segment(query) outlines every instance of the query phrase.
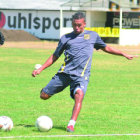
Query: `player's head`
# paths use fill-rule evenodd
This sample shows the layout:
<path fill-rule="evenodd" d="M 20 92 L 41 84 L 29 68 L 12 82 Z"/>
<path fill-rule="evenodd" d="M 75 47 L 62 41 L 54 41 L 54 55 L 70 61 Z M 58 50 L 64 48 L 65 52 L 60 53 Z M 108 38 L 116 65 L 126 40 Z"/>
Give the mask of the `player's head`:
<path fill-rule="evenodd" d="M 81 12 L 78 12 L 74 14 L 72 18 L 72 23 L 73 29 L 76 34 L 79 34 L 83 32 L 86 25 L 85 16 L 85 14 Z"/>

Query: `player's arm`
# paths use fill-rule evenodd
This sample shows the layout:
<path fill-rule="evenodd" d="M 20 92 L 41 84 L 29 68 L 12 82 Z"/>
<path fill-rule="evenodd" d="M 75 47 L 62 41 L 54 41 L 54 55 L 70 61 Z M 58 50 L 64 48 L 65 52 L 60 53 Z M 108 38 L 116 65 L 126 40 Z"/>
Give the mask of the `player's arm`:
<path fill-rule="evenodd" d="M 5 39 L 3 34 L 0 32 L 0 46 L 4 44 Z"/>
<path fill-rule="evenodd" d="M 63 52 L 65 48 L 66 40 L 64 35 L 63 37 L 60 38 L 62 39 L 60 39 L 57 47 L 55 51 L 46 61 L 39 69 L 35 70 L 32 72 L 32 76 L 34 77 L 39 74 L 42 72 L 40 71 L 42 71 L 46 68 L 50 66 L 60 57 Z"/>
<path fill-rule="evenodd" d="M 46 61 L 39 69 L 35 70 L 32 72 L 32 76 L 34 77 L 39 74 L 42 72 L 40 71 L 42 71 L 46 68 L 52 65 L 58 58 L 59 57 L 56 57 L 53 53 Z"/>
<path fill-rule="evenodd" d="M 117 49 L 109 46 L 108 44 L 106 47 L 102 48 L 103 51 L 111 54 L 123 56 L 128 59 L 131 60 L 135 57 L 136 57 L 138 56 L 131 55 L 127 55 L 129 54 L 124 53 Z"/>

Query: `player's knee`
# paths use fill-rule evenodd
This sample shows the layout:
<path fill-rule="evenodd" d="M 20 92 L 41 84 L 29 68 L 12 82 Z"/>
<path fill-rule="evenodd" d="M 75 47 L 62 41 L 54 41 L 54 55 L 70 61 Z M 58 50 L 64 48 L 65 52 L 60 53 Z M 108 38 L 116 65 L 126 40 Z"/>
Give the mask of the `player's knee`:
<path fill-rule="evenodd" d="M 79 90 L 76 90 L 75 95 L 75 99 L 79 101 L 82 101 L 84 96 L 84 94 L 82 90 L 81 89 L 77 89 Z"/>
<path fill-rule="evenodd" d="M 44 100 L 46 100 L 50 98 L 52 96 L 50 96 L 44 92 L 42 91 L 40 95 L 40 98 Z"/>

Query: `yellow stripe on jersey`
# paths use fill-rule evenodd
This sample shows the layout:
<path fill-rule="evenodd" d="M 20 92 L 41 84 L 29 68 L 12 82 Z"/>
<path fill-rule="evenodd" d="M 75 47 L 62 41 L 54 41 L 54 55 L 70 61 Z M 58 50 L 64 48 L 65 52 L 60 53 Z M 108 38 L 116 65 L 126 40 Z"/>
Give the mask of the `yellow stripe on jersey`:
<path fill-rule="evenodd" d="M 86 64 L 81 74 L 81 76 L 84 76 L 85 71 L 89 62 L 91 57 L 88 58 L 90 59 L 88 59 Z"/>
<path fill-rule="evenodd" d="M 66 62 L 63 63 L 60 73 L 61 72 L 63 72 L 65 68 L 66 64 Z M 66 57 L 68 61 L 68 54 Z"/>
<path fill-rule="evenodd" d="M 63 72 L 66 65 L 65 61 L 63 64 L 60 72 Z"/>

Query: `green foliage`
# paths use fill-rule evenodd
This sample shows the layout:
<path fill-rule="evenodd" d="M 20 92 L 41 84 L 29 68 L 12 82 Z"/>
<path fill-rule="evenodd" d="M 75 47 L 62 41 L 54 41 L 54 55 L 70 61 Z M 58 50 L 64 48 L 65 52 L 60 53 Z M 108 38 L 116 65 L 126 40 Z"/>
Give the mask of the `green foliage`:
<path fill-rule="evenodd" d="M 14 123 L 14 129 L 10 132 L 0 132 L 0 137 L 13 136 L 35 136 L 58 135 L 70 135 L 66 131 L 66 127 L 70 119 L 74 102 L 70 97 L 69 91 L 69 87 L 62 92 L 56 95 L 50 99 L 46 101 L 39 99 L 40 91 L 51 79 L 58 70 L 63 62 L 64 56 L 60 57 L 60 59 L 53 65 L 47 69 L 43 71 L 40 75 L 34 78 L 31 75 L 35 64 L 43 64 L 46 60 L 53 52 L 53 50 L 39 49 L 28 49 L 6 48 L 0 48 L 0 116 L 5 115 L 11 117 Z M 90 82 L 88 86 L 88 89 L 83 102 L 83 106 L 79 117 L 76 124 L 75 129 L 74 135 L 103 134 L 117 134 L 140 133 L 140 118 L 139 114 L 140 110 L 140 63 L 139 58 L 132 60 L 128 60 L 122 57 L 110 55 L 99 51 L 94 53 L 93 62 L 91 72 Z M 37 118 L 42 115 L 47 115 L 51 117 L 53 121 L 54 125 L 52 130 L 46 133 L 40 132 L 35 128 L 35 122 Z M 102 137 L 71 137 L 66 139 L 88 139 L 109 140 L 114 140 L 118 139 L 126 140 L 139 139 L 140 136 L 106 136 Z M 35 138 L 24 138 L 27 139 L 46 139 L 44 138 Z M 53 139 L 65 139 L 67 138 L 50 138 Z M 20 139 L 19 137 L 14 139 Z"/>

